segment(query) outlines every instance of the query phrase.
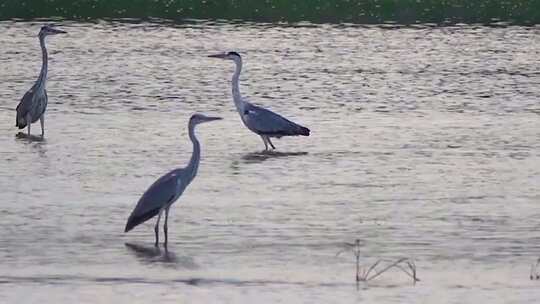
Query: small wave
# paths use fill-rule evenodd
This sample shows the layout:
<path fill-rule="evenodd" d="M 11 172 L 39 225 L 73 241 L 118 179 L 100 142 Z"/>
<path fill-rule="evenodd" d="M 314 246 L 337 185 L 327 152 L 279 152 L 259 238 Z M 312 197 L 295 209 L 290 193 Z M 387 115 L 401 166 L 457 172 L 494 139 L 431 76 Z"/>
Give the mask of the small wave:
<path fill-rule="evenodd" d="M 332 287 L 351 285 L 351 282 L 313 282 L 291 281 L 282 280 L 254 279 L 218 278 L 192 277 L 165 279 L 155 279 L 139 277 L 97 277 L 87 276 L 65 275 L 51 275 L 49 276 L 0 276 L 0 284 L 31 284 L 54 285 L 62 285 L 86 283 L 109 284 L 147 284 L 151 285 L 158 284 L 165 284 L 176 283 L 197 286 L 219 285 L 246 286 L 283 285 L 309 286 Z"/>

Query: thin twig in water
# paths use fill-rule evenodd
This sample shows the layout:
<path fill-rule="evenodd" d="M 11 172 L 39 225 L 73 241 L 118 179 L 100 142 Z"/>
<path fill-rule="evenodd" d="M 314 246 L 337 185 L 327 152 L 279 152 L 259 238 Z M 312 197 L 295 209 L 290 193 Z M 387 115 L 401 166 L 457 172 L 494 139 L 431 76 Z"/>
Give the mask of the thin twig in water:
<path fill-rule="evenodd" d="M 370 266 L 366 268 L 360 266 L 360 240 L 358 239 L 353 243 L 345 243 L 346 248 L 338 252 L 336 256 L 346 251 L 351 250 L 355 257 L 356 261 L 356 281 L 357 283 L 361 281 L 366 282 L 370 281 L 380 276 L 391 269 L 396 268 L 400 270 L 408 276 L 412 278 L 414 284 L 421 279 L 417 279 L 417 273 L 416 266 L 413 260 L 409 258 L 401 258 L 396 261 L 390 263 L 380 270 L 377 270 L 377 266 L 381 265 L 385 260 L 380 259 Z M 540 258 L 537 264 L 540 263 Z"/>
<path fill-rule="evenodd" d="M 538 258 L 536 262 L 531 265 L 530 280 L 538 280 L 540 279 L 540 275 L 538 272 L 538 267 L 540 264 L 540 258 Z"/>

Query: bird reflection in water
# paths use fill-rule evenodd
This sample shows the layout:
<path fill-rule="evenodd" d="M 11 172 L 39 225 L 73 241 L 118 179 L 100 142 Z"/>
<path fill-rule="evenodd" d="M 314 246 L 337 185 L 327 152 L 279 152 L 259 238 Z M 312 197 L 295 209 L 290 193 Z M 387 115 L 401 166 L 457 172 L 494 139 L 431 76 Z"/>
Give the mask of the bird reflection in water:
<path fill-rule="evenodd" d="M 31 142 L 43 142 L 45 141 L 44 137 L 34 135 L 30 134 L 30 135 L 23 132 L 18 132 L 15 137 L 18 139 L 23 139 L 27 140 Z"/>
<path fill-rule="evenodd" d="M 141 244 L 129 243 L 124 243 L 129 252 L 135 256 L 139 260 L 144 263 L 149 264 L 159 263 L 179 265 L 183 268 L 193 269 L 198 268 L 191 257 L 183 256 L 179 257 L 166 246 L 162 248 L 152 245 L 150 246 Z"/>
<path fill-rule="evenodd" d="M 307 152 L 286 152 L 268 151 L 264 150 L 266 151 L 258 152 L 254 152 L 248 153 L 242 156 L 242 160 L 246 163 L 261 163 L 269 159 L 275 158 L 295 156 L 301 156 L 306 155 L 309 153 Z"/>

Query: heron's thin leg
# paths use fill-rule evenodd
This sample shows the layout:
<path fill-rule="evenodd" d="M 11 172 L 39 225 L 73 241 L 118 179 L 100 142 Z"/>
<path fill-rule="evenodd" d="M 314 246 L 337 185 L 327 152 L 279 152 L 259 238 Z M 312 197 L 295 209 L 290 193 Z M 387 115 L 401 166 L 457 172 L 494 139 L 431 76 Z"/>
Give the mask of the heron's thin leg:
<path fill-rule="evenodd" d="M 155 226 L 155 246 L 158 247 L 159 237 L 159 225 L 160 219 L 162 215 L 164 209 L 161 209 L 159 212 L 157 220 Z"/>
<path fill-rule="evenodd" d="M 165 220 L 164 227 L 165 241 L 164 245 L 166 249 L 168 242 L 168 220 L 169 208 L 168 206 L 165 210 Z"/>
<path fill-rule="evenodd" d="M 265 146 L 265 151 L 268 151 L 268 145 L 267 140 L 265 136 L 261 136 L 262 139 Z"/>
<path fill-rule="evenodd" d="M 28 134 L 29 138 L 31 133 L 31 131 L 30 133 L 31 129 L 31 117 L 29 112 L 26 116 L 27 125 L 28 129 L 27 128 Z"/>
<path fill-rule="evenodd" d="M 275 149 L 275 147 L 272 143 L 270 139 L 270 137 L 266 137 L 268 142 L 272 148 L 273 149 Z"/>
<path fill-rule="evenodd" d="M 44 116 L 45 114 L 43 113 L 40 118 L 41 129 L 42 133 L 41 131 L 41 137 L 44 137 L 44 132 L 45 134 L 44 127 Z"/>

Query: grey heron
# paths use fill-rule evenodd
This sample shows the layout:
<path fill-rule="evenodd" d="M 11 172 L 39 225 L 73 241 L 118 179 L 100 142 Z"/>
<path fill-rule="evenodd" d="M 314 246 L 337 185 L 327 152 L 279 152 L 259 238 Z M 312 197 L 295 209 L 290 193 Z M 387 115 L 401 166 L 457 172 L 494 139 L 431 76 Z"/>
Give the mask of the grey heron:
<path fill-rule="evenodd" d="M 38 35 L 42 53 L 42 66 L 39 76 L 37 80 L 30 90 L 25 93 L 16 109 L 16 126 L 20 129 L 27 127 L 28 136 L 30 136 L 31 123 L 36 122 L 39 118 L 41 126 L 41 137 L 44 138 L 44 113 L 46 109 L 48 100 L 46 89 L 46 82 L 48 67 L 48 56 L 45 44 L 45 37 L 51 35 L 62 34 L 67 32 L 57 29 L 56 29 L 49 25 L 45 25 L 41 29 Z"/>
<path fill-rule="evenodd" d="M 236 52 L 227 52 L 229 53 L 215 54 L 207 57 L 218 58 L 227 60 L 231 60 L 235 63 L 236 68 L 232 78 L 232 93 L 234 103 L 242 121 L 247 128 L 261 137 L 265 146 L 265 151 L 268 151 L 268 144 L 272 149 L 276 149 L 270 138 L 273 137 L 280 138 L 284 136 L 296 136 L 298 135 L 309 136 L 310 130 L 285 118 L 282 116 L 269 110 L 250 103 L 242 98 L 239 88 L 239 78 L 242 68 L 242 57 Z"/>
<path fill-rule="evenodd" d="M 193 114 L 188 122 L 189 137 L 193 144 L 193 150 L 191 158 L 188 164 L 185 168 L 178 168 L 173 170 L 162 176 L 151 185 L 145 192 L 139 200 L 135 208 L 130 215 L 126 224 L 124 232 L 128 232 L 138 225 L 148 220 L 157 215 L 158 217 L 155 226 L 155 246 L 158 246 L 159 236 L 159 224 L 161 216 L 165 212 L 164 232 L 165 238 L 165 246 L 167 245 L 168 239 L 168 230 L 167 226 L 169 210 L 171 206 L 182 194 L 186 188 L 196 176 L 198 170 L 200 159 L 200 144 L 195 135 L 195 129 L 196 125 L 206 122 L 222 119 L 219 117 L 211 117 L 200 114 Z"/>

